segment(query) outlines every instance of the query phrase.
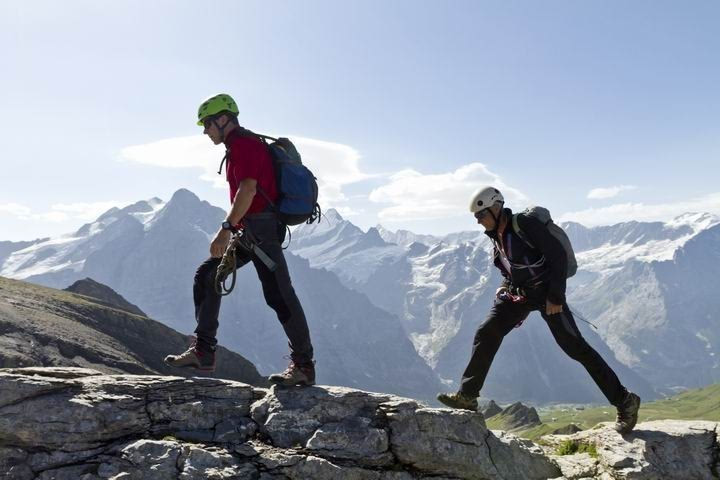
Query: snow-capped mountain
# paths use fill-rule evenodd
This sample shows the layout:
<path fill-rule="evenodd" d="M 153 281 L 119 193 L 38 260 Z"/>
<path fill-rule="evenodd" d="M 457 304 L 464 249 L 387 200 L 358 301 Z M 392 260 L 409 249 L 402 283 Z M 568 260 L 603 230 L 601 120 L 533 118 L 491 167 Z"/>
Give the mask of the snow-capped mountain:
<path fill-rule="evenodd" d="M 589 229 L 577 223 L 562 224 L 572 241 L 575 251 L 579 252 L 578 261 L 584 270 L 598 273 L 618 268 L 630 260 L 647 262 L 671 260 L 675 252 L 696 235 L 718 223 L 718 217 L 705 213 L 683 214 L 667 223 L 657 222 L 644 223 L 638 222 L 629 222 L 608 226 Z"/>
<path fill-rule="evenodd" d="M 141 307 L 149 316 L 183 332 L 191 333 L 195 326 L 192 296 L 192 283 L 196 268 L 207 256 L 209 243 L 225 215 L 223 210 L 200 200 L 188 190 L 178 190 L 166 204 L 156 199 L 137 203 L 123 209 L 112 209 L 72 234 L 25 245 L 9 253 L 0 266 L 0 275 L 63 289 L 81 278 L 90 277 L 111 287 L 129 301 Z M 362 294 L 347 288 L 329 271 L 311 268 L 306 260 L 287 254 L 295 288 L 304 306 L 315 347 L 319 382 L 378 391 L 387 391 L 418 398 L 431 398 L 440 387 L 439 379 L 417 354 L 396 317 L 374 305 Z M 239 271 L 235 292 L 224 299 L 221 313 L 219 339 L 221 344 L 240 353 L 254 363 L 262 373 L 285 369 L 286 337 L 274 313 L 266 305 L 254 268 L 247 267 Z"/>
<path fill-rule="evenodd" d="M 31 279 L 37 275 L 50 275 L 58 280 L 56 287 L 64 286 L 64 282 L 60 279 L 67 275 L 73 276 L 73 272 L 79 272 L 84 269 L 87 258 L 116 237 L 124 235 L 127 229 L 148 229 L 153 216 L 165 205 L 160 199 L 154 198 L 148 201 L 140 201 L 123 209 L 113 208 L 104 213 L 93 222 L 83 226 L 76 232 L 58 237 L 45 239 L 34 242 L 20 243 L 2 259 L 0 266 L 0 276 L 18 279 Z"/>
<path fill-rule="evenodd" d="M 443 236 L 417 235 L 406 231 L 392 232 L 378 226 L 365 232 L 330 209 L 319 224 L 303 225 L 294 230 L 288 258 L 296 288 L 306 308 L 318 354 L 320 381 L 402 393 L 427 398 L 438 388 L 437 374 L 449 390 L 455 387 L 468 358 L 474 332 L 487 313 L 500 278 L 489 257 L 490 244 L 481 232 L 473 231 Z M 580 265 L 579 273 L 568 282 L 571 308 L 598 327 L 598 332 L 578 320 L 583 335 L 609 362 L 627 385 L 645 396 L 720 381 L 719 297 L 713 290 L 715 272 L 720 271 L 720 220 L 710 214 L 687 214 L 666 223 L 630 222 L 607 227 L 587 228 L 575 223 L 563 224 L 573 242 Z M 225 213 L 182 189 L 166 204 L 156 199 L 109 212 L 69 236 L 23 243 L 0 243 L 0 274 L 62 288 L 87 275 L 110 286 L 154 317 L 186 333 L 193 329 L 191 285 L 196 266 L 205 258 L 208 242 Z M 539 315 L 534 315 L 505 339 L 482 392 L 501 401 L 519 400 L 537 403 L 604 401 L 585 371 L 561 353 Z M 221 320 L 221 342 L 246 356 L 265 373 L 283 366 L 277 361 L 285 351 L 282 330 L 264 302 L 254 271 L 248 267 L 240 271 L 236 292 L 225 300 Z"/>
<path fill-rule="evenodd" d="M 665 226 L 673 235 L 683 231 L 682 236 L 669 240 L 652 240 L 646 243 L 640 240 L 631 245 L 622 244 L 622 256 L 633 251 L 640 253 L 634 257 L 630 256 L 622 263 L 610 253 L 613 263 L 606 269 L 597 268 L 598 262 L 589 263 L 594 269 L 574 283 L 572 296 L 576 304 L 599 326 L 601 334 L 622 362 L 653 382 L 669 389 L 677 389 L 701 386 L 720 381 L 720 297 L 715 290 L 720 264 L 720 225 L 717 218 L 707 215 L 693 215 L 679 218 Z M 590 258 L 601 259 L 600 252 L 588 251 Z M 613 250 L 606 244 L 598 248 L 608 252 Z M 648 250 L 647 243 L 653 243 L 656 248 Z"/>
<path fill-rule="evenodd" d="M 630 386 L 641 391 L 656 390 L 662 392 L 678 387 L 693 387 L 720 380 L 720 372 L 709 359 L 720 354 L 720 345 L 713 334 L 705 333 L 704 322 L 720 326 L 711 302 L 701 301 L 696 304 L 704 320 L 671 316 L 665 306 L 675 301 L 671 289 L 643 273 L 647 269 L 673 272 L 679 255 L 687 249 L 696 250 L 694 244 L 718 225 L 718 218 L 707 214 L 687 214 L 666 223 L 631 222 L 607 227 L 587 228 L 573 222 L 563 225 L 574 243 L 581 270 L 569 283 L 570 302 L 579 314 L 600 327 L 597 333 L 578 319 L 581 329 L 592 345 L 601 352 Z M 322 226 L 304 226 L 296 231 L 293 251 L 317 265 L 335 272 L 347 285 L 364 293 L 377 305 L 399 316 L 419 353 L 449 384 L 457 380 L 467 360 L 474 331 L 489 309 L 499 277 L 489 261 L 490 244 L 481 232 L 470 232 L 442 237 L 415 235 L 408 231 L 390 232 L 379 226 L 365 233 L 332 211 L 331 220 Z M 584 371 L 566 358 L 554 343 L 539 315 L 535 315 L 520 329 L 507 337 L 487 382 L 485 392 L 496 398 L 520 398 L 533 401 L 568 401 L 567 392 L 573 392 L 576 401 L 603 400 Z M 649 335 L 645 328 L 632 328 L 658 316 L 668 324 L 684 326 L 686 343 L 661 348 L 666 361 L 660 363 L 661 355 L 649 357 L 662 337 L 672 343 L 673 332 L 663 329 Z M 690 345 L 701 353 L 685 367 L 665 368 L 671 364 L 684 365 L 688 355 L 682 350 Z M 684 378 L 681 373 L 671 376 L 668 372 L 696 368 L 695 374 Z M 373 239 L 371 249 L 361 246 Z M 376 241 L 377 234 L 385 241 L 384 245 Z"/>

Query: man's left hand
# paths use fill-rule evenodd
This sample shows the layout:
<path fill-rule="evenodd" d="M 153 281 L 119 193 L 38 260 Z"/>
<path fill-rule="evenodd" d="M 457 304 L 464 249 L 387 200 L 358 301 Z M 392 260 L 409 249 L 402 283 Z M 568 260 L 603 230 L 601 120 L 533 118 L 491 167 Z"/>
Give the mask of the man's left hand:
<path fill-rule="evenodd" d="M 226 249 L 231 237 L 231 232 L 227 230 L 220 230 L 216 235 L 212 242 L 210 246 L 210 253 L 213 258 L 218 258 L 222 257 Z"/>
<path fill-rule="evenodd" d="M 552 315 L 560 313 L 564 310 L 562 305 L 555 304 L 548 300 L 546 300 L 546 314 L 548 315 Z"/>

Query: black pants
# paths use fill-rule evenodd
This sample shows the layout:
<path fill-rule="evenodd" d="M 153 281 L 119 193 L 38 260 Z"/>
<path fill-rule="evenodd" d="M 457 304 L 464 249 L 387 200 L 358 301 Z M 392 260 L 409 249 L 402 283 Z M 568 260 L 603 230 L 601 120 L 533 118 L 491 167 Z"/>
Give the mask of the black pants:
<path fill-rule="evenodd" d="M 266 302 L 275 312 L 288 338 L 293 361 L 302 364 L 310 363 L 313 358 L 313 349 L 304 312 L 292 285 L 287 265 L 281 245 L 285 234 L 284 226 L 279 224 L 273 215 L 269 218 L 255 219 L 246 219 L 245 223 L 257 239 L 260 247 L 277 265 L 277 269 L 272 273 L 255 255 L 246 255 L 238 250 L 237 257 L 238 269 L 249 262 L 253 263 L 261 283 Z M 196 271 L 193 289 L 197 327 L 195 331 L 198 339 L 198 348 L 212 351 L 217 343 L 216 335 L 219 324 L 218 319 L 221 301 L 221 296 L 216 292 L 214 284 L 216 271 L 221 259 L 217 258 L 208 258 Z"/>
<path fill-rule="evenodd" d="M 484 383 L 494 357 L 499 348 L 504 337 L 521 321 L 525 320 L 533 310 L 539 310 L 557 343 L 568 356 L 582 364 L 611 404 L 616 406 L 620 404 L 626 392 L 615 373 L 604 360 L 587 342 L 582 336 L 566 303 L 564 304 L 562 313 L 551 315 L 545 314 L 545 303 L 544 296 L 531 302 L 522 304 L 496 300 L 486 319 L 479 327 L 475 335 L 471 358 L 461 380 L 460 392 L 473 397 L 477 397 Z"/>

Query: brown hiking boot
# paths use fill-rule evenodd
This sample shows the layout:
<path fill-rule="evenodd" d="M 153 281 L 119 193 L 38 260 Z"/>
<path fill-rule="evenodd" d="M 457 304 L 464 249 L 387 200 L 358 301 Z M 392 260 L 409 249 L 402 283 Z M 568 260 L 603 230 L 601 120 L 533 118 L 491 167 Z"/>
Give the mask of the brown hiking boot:
<path fill-rule="evenodd" d="M 177 355 L 169 355 L 165 357 L 164 362 L 168 365 L 180 368 L 193 368 L 205 372 L 211 372 L 215 371 L 216 365 L 215 356 L 215 352 L 211 351 L 204 351 L 198 348 L 196 337 L 192 337 L 192 342 L 187 351 Z"/>
<path fill-rule="evenodd" d="M 626 434 L 631 432 L 637 423 L 638 417 L 638 412 L 640 407 L 641 401 L 640 397 L 634 393 L 628 391 L 624 400 L 617 408 L 617 419 L 614 427 L 617 432 L 621 434 Z"/>
<path fill-rule="evenodd" d="M 437 399 L 442 403 L 450 408 L 476 411 L 478 406 L 477 398 L 471 397 L 460 392 L 450 394 L 442 393 L 437 395 Z"/>
<path fill-rule="evenodd" d="M 282 386 L 292 386 L 299 385 L 310 386 L 315 384 L 315 373 L 314 362 L 301 364 L 291 360 L 287 369 L 281 373 L 274 374 L 270 375 L 268 379 L 271 383 Z"/>

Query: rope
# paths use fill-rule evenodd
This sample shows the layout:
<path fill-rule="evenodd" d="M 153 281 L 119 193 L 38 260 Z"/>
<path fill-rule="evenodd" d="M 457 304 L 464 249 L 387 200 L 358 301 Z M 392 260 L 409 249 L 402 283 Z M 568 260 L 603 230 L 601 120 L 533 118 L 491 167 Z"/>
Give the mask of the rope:
<path fill-rule="evenodd" d="M 240 238 L 240 234 L 234 234 L 232 239 L 225 252 L 217 268 L 215 279 L 215 291 L 221 296 L 229 295 L 235 287 L 237 274 L 237 255 L 236 250 L 239 246 Z M 225 286 L 228 275 L 232 277 L 230 287 Z"/>
<path fill-rule="evenodd" d="M 231 293 L 235 286 L 237 273 L 237 254 L 239 248 L 249 257 L 258 259 L 270 272 L 274 272 L 277 267 L 277 263 L 271 258 L 259 247 L 259 243 L 249 229 L 247 227 L 239 230 L 232 229 L 233 236 L 216 270 L 215 283 L 215 290 L 221 296 L 225 296 Z M 228 275 L 232 278 L 230 287 L 225 286 Z"/>
<path fill-rule="evenodd" d="M 591 326 L 597 331 L 598 331 L 598 327 L 584 318 L 574 307 L 570 310 L 570 306 L 568 303 L 568 310 L 569 308 L 571 314 L 577 317 L 584 322 Z"/>

